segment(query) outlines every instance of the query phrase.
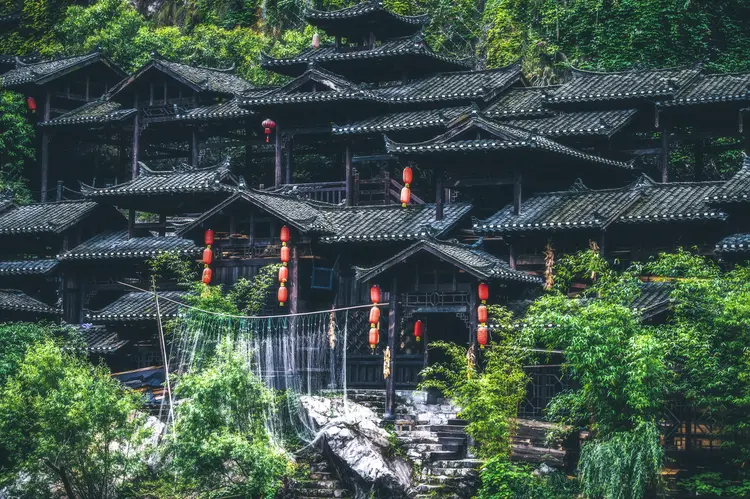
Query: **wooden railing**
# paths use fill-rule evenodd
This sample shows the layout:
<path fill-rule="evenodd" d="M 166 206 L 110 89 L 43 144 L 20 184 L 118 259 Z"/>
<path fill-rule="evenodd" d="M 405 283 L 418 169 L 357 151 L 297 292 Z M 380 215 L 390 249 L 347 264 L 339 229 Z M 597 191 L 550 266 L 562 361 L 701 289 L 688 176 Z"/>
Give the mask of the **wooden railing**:
<path fill-rule="evenodd" d="M 403 185 L 389 177 L 385 177 L 369 179 L 361 179 L 355 174 L 353 181 L 353 205 L 373 205 L 396 204 L 400 203 L 400 193 Z M 346 195 L 346 181 L 335 181 L 333 182 L 321 182 L 284 185 L 281 191 L 287 193 L 294 193 L 304 198 L 326 203 L 339 204 L 345 201 Z M 425 204 L 421 198 L 412 193 L 411 204 Z"/>

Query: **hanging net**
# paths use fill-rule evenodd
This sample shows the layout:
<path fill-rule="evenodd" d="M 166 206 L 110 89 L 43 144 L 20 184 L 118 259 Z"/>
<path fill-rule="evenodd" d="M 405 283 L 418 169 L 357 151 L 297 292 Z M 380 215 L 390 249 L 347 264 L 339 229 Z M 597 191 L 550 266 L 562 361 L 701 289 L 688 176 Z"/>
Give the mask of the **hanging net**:
<path fill-rule="evenodd" d="M 217 354 L 217 348 L 229 348 L 247 363 L 248 370 L 256 375 L 276 396 L 266 410 L 265 418 L 267 429 L 272 438 L 282 445 L 291 438 L 301 442 L 311 442 L 315 437 L 314 426 L 300 405 L 300 397 L 318 395 L 343 398 L 346 407 L 346 341 L 350 316 L 350 310 L 335 310 L 288 316 L 254 318 L 219 315 L 191 308 L 184 308 L 179 312 L 179 317 L 167 325 L 166 340 L 169 357 L 169 376 L 178 383 L 180 375 L 186 373 L 198 373 Z M 171 408 L 163 405 L 161 409 L 171 414 Z"/>

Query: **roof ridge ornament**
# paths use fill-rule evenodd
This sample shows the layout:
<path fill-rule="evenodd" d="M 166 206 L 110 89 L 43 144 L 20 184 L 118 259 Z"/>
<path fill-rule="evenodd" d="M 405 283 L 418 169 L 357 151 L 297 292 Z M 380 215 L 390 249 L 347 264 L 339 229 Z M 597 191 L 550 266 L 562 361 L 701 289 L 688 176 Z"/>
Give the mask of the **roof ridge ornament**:
<path fill-rule="evenodd" d="M 569 191 L 574 192 L 586 192 L 592 190 L 586 186 L 580 177 L 574 181 L 574 183 L 570 186 Z"/>
<path fill-rule="evenodd" d="M 632 185 L 632 189 L 643 189 L 657 185 L 657 183 L 647 175 L 645 173 L 641 173 L 638 178 L 634 181 Z"/>

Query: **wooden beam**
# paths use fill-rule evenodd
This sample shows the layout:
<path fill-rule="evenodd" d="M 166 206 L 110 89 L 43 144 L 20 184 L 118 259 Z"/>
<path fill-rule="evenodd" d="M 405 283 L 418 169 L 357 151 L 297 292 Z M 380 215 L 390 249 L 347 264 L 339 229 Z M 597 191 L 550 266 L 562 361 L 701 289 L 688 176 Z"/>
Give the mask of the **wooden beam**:
<path fill-rule="evenodd" d="M 361 155 L 352 157 L 352 162 L 357 163 L 369 161 L 388 161 L 395 160 L 398 158 L 392 155 L 386 154 L 379 154 L 377 155 Z"/>
<path fill-rule="evenodd" d="M 395 374 L 396 365 L 395 361 L 397 352 L 397 340 L 399 333 L 400 314 L 398 296 L 399 291 L 398 284 L 398 277 L 393 277 L 390 289 L 388 332 L 388 347 L 390 354 L 390 361 L 389 366 L 390 370 L 390 374 L 386 380 L 386 396 L 384 420 L 392 421 L 396 419 L 395 407 Z"/>
<path fill-rule="evenodd" d="M 519 172 L 514 175 L 514 215 L 521 215 L 522 199 L 522 176 Z"/>
<path fill-rule="evenodd" d="M 277 122 L 275 129 L 275 155 L 274 184 L 277 188 L 282 184 L 282 149 L 281 130 Z"/>
<path fill-rule="evenodd" d="M 47 198 L 48 180 L 49 174 L 49 157 L 50 137 L 46 129 L 43 129 L 41 139 L 41 194 L 40 198 L 42 202 L 45 202 Z M 43 121 L 47 121 L 50 119 L 51 95 L 49 91 L 45 95 L 44 100 L 43 117 Z"/>
<path fill-rule="evenodd" d="M 468 179 L 458 179 L 453 185 L 454 188 L 467 187 L 502 186 L 511 185 L 515 184 L 515 177 L 503 177 L 505 178 L 491 179 L 474 178 Z"/>
<path fill-rule="evenodd" d="M 345 178 L 346 182 L 345 186 L 346 206 L 353 206 L 353 186 L 352 163 L 352 150 L 351 146 L 348 142 L 345 149 Z"/>

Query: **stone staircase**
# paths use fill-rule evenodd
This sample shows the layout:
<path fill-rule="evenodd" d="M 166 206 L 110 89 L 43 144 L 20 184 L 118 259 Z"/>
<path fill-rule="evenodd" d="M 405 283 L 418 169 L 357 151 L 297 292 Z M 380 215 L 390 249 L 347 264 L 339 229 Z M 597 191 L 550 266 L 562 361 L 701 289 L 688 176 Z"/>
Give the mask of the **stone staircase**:
<path fill-rule="evenodd" d="M 476 492 L 479 477 L 478 470 L 483 461 L 472 458 L 469 452 L 469 440 L 465 431 L 466 421 L 457 418 L 458 409 L 444 400 L 438 398 L 434 404 L 428 403 L 426 395 L 422 392 L 398 392 L 396 400 L 396 419 L 394 423 L 394 429 L 403 453 L 415 466 L 415 484 L 410 495 L 415 499 L 439 498 L 450 499 L 462 499 L 471 497 Z M 385 392 L 381 390 L 349 390 L 347 394 L 350 399 L 368 407 L 381 416 L 385 413 Z"/>
<path fill-rule="evenodd" d="M 322 455 L 316 455 L 307 462 L 301 463 L 302 468 L 309 472 L 301 479 L 296 482 L 294 489 L 294 499 L 348 499 L 353 497 L 353 493 L 345 487 L 332 470 Z"/>

